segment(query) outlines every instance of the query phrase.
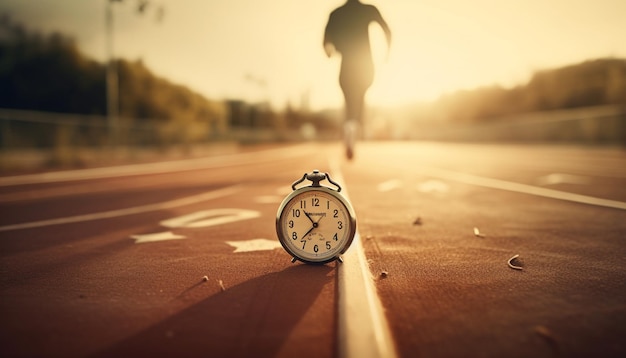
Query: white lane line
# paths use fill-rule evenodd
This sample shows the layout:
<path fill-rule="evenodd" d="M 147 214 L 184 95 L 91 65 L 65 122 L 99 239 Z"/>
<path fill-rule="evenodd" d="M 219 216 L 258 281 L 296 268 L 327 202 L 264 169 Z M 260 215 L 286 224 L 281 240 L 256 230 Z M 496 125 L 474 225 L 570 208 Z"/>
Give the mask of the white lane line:
<path fill-rule="evenodd" d="M 221 167 L 227 167 L 257 163 L 272 162 L 302 155 L 303 151 L 297 149 L 308 145 L 296 145 L 298 146 L 269 149 L 246 153 L 238 153 L 219 156 L 188 159 L 160 162 L 85 169 L 41 173 L 6 177 L 0 177 L 0 186 L 7 186 L 46 183 L 108 178 L 116 177 L 155 174 Z"/>
<path fill-rule="evenodd" d="M 344 262 L 338 266 L 338 302 L 339 358 L 351 358 L 356 357 L 360 358 L 377 357 L 393 358 L 397 356 L 395 346 L 381 302 L 377 295 L 367 263 L 359 234 L 357 230 L 354 240 L 350 248 L 343 256 Z M 329 164 L 333 179 L 344 185 L 342 192 L 344 196 L 348 198 L 346 186 L 339 164 L 332 160 Z"/>
<path fill-rule="evenodd" d="M 626 202 L 622 202 L 566 192 L 540 187 L 485 177 L 431 167 L 421 167 L 420 170 L 430 175 L 443 179 L 460 182 L 467 184 L 533 195 L 555 199 L 592 205 L 626 210 Z"/>
<path fill-rule="evenodd" d="M 2 226 L 0 226 L 0 232 L 5 231 L 35 228 L 47 226 L 74 223 L 119 217 L 123 216 L 143 213 L 153 211 L 169 209 L 189 205 L 230 195 L 240 190 L 240 185 L 235 185 L 229 187 L 207 192 L 201 194 L 158 203 L 101 212 L 53 219 L 25 223 Z"/>
<path fill-rule="evenodd" d="M 583 176 L 560 173 L 551 173 L 551 174 L 537 178 L 536 182 L 540 185 L 544 186 L 560 184 L 573 184 L 582 185 L 589 184 L 590 180 L 588 177 Z"/>

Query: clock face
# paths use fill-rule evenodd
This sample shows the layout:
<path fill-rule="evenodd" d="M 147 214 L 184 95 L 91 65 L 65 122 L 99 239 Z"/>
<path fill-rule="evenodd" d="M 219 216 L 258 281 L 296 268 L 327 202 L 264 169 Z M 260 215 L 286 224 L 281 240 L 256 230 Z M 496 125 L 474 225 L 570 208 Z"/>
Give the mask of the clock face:
<path fill-rule="evenodd" d="M 324 187 L 305 187 L 294 192 L 283 202 L 277 216 L 277 230 L 279 238 L 285 250 L 302 261 L 314 263 L 324 263 L 335 259 L 349 247 L 356 231 L 356 223 L 351 206 L 333 191 Z"/>

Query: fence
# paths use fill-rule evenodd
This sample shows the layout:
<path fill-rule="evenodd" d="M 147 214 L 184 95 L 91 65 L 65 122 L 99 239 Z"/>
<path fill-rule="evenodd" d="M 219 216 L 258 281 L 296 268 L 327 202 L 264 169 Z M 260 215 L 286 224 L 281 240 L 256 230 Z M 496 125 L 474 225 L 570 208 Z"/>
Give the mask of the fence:
<path fill-rule="evenodd" d="M 0 109 L 0 170 L 22 169 L 45 166 L 73 166 L 88 165 L 95 161 L 101 162 L 140 156 L 146 151 L 161 153 L 172 149 L 188 153 L 197 151 L 198 147 L 236 143 L 278 142 L 310 140 L 340 140 L 339 127 L 319 130 L 311 123 L 304 123 L 300 129 L 287 128 L 277 129 L 267 128 L 233 127 L 207 122 L 182 123 L 177 121 L 121 119 L 118 126 L 112 129 L 105 116 L 97 116 Z M 394 134 L 384 135 L 381 139 L 433 140 L 442 141 L 565 142 L 592 144 L 617 144 L 626 145 L 626 109 L 622 106 L 600 106 L 584 108 L 530 113 L 500 119 L 485 123 L 467 124 L 432 122 L 398 123 Z"/>
<path fill-rule="evenodd" d="M 121 118 L 116 122 L 120 123 L 113 129 L 105 116 L 68 114 L 18 110 L 0 109 L 0 171 L 48 166 L 77 166 L 143 157 L 151 152 L 160 157 L 172 152 L 180 152 L 184 154 L 204 152 L 206 147 L 229 146 L 233 143 L 248 143 L 297 141 L 317 139 L 325 140 L 338 138 L 336 131 L 320 131 L 310 124 L 299 129 L 285 128 L 278 130 L 270 128 L 252 128 L 248 126 L 230 126 L 212 122 L 191 122 Z"/>
<path fill-rule="evenodd" d="M 417 123 L 413 125 L 409 138 L 421 140 L 474 141 L 531 142 L 560 142 L 594 144 L 619 144 L 626 145 L 626 108 L 622 106 L 596 106 L 592 107 L 527 113 L 474 124 L 442 123 Z"/>

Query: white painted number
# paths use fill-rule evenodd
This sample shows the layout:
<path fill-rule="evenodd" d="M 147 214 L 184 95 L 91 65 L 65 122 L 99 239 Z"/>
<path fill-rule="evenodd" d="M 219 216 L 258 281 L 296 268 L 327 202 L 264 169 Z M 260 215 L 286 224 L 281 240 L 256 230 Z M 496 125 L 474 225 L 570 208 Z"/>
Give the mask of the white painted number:
<path fill-rule="evenodd" d="M 239 209 L 230 209 L 217 209 L 200 211 L 185 215 L 166 220 L 160 222 L 161 225 L 170 228 L 203 228 L 231 223 L 256 218 L 260 216 L 260 212 L 251 210 Z M 181 239 L 185 239 L 185 236 L 174 234 L 169 231 L 139 235 L 132 235 L 131 238 L 135 239 L 135 244 L 143 243 L 174 240 Z"/>

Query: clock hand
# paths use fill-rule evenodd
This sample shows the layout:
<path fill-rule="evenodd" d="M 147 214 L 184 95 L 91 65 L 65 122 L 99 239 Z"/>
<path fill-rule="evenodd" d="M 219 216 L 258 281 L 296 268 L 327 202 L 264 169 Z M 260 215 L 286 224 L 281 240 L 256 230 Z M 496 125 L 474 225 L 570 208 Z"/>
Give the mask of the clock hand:
<path fill-rule="evenodd" d="M 315 222 L 311 217 L 305 210 L 304 213 L 310 221 L 314 224 L 315 224 Z"/>
<path fill-rule="evenodd" d="M 317 227 L 317 225 L 315 225 L 311 227 L 302 237 L 304 239 L 313 229 Z"/>

